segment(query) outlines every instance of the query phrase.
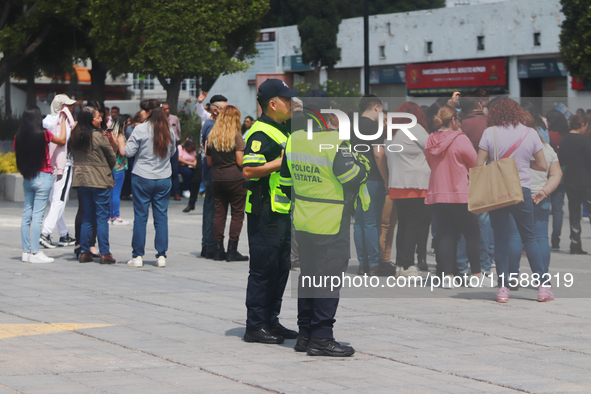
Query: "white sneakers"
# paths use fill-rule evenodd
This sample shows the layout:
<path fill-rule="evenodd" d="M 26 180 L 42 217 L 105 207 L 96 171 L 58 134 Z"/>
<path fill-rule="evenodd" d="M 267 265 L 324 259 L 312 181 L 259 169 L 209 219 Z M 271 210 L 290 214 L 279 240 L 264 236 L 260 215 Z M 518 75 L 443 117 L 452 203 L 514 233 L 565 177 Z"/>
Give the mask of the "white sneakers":
<path fill-rule="evenodd" d="M 133 258 L 129 261 L 127 263 L 128 266 L 132 267 L 136 267 L 140 268 L 143 267 L 143 260 L 142 256 L 138 256 L 134 258 Z"/>
<path fill-rule="evenodd" d="M 157 267 L 166 267 L 166 258 L 163 256 L 159 256 L 157 260 Z"/>
<path fill-rule="evenodd" d="M 23 261 L 27 261 L 31 263 L 35 263 L 39 264 L 44 263 L 50 263 L 54 262 L 54 259 L 47 256 L 42 252 L 41 251 L 36 254 L 23 253 L 22 260 Z M 28 260 L 25 260 L 26 254 L 28 254 Z"/>
<path fill-rule="evenodd" d="M 31 254 L 32 253 L 27 252 L 23 252 L 22 255 L 21 261 L 24 262 L 29 262 Z"/>
<path fill-rule="evenodd" d="M 453 289 L 455 288 L 454 281 L 454 277 L 452 276 L 445 276 L 442 281 L 441 288 L 444 289 Z"/>
<path fill-rule="evenodd" d="M 397 267 L 396 277 L 407 277 L 416 276 L 420 275 L 415 265 L 412 265 L 406 269 L 404 269 L 401 267 Z"/>
<path fill-rule="evenodd" d="M 115 226 L 123 226 L 131 224 L 127 221 L 121 218 L 122 217 L 118 217 L 110 220 L 110 223 Z"/>

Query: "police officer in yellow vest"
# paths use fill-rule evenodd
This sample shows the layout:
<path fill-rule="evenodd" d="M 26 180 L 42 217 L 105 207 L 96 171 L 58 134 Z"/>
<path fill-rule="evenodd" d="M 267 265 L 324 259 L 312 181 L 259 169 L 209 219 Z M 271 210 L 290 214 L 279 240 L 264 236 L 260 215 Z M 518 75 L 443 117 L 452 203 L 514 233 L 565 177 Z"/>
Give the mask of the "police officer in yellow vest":
<path fill-rule="evenodd" d="M 291 98 L 297 96 L 300 92 L 289 88 L 283 81 L 276 79 L 268 79 L 259 86 L 257 99 L 263 111 L 261 117 L 253 124 L 247 137 L 243 163 L 243 175 L 246 180 L 245 185 L 248 191 L 246 206 L 250 261 L 246 300 L 247 314 L 246 330 L 243 341 L 277 344 L 283 343 L 284 339 L 296 339 L 298 333 L 281 325 L 278 318 L 290 268 L 291 232 L 289 213 L 291 202 L 279 186 L 279 172 L 284 151 L 291 128 Z"/>
<path fill-rule="evenodd" d="M 293 202 L 293 219 L 300 258 L 301 273 L 298 282 L 298 318 L 299 334 L 294 350 L 314 356 L 351 356 L 356 351 L 350 346 L 344 346 L 335 341 L 333 333 L 334 318 L 338 304 L 340 286 L 331 290 L 331 282 L 322 285 L 321 278 L 336 276 L 341 277 L 346 270 L 350 256 L 350 219 L 354 211 L 354 205 L 361 186 L 366 180 L 370 165 L 362 163 L 351 150 L 349 141 L 340 141 L 338 131 L 329 129 L 319 110 L 330 108 L 330 101 L 326 93 L 320 90 L 313 90 L 304 96 L 304 111 L 294 114 L 292 135 L 288 141 L 281 169 L 281 187 Z M 312 123 L 312 139 L 308 139 L 308 121 Z"/>

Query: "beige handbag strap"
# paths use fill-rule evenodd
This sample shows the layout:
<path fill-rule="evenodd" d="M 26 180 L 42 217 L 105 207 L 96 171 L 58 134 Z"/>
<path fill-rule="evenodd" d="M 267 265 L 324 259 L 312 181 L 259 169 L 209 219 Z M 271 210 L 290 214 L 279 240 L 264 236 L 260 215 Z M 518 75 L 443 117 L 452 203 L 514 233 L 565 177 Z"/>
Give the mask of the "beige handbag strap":
<path fill-rule="evenodd" d="M 496 134 L 497 129 L 495 125 L 494 130 L 494 160 L 496 161 L 498 160 L 498 156 L 497 139 L 497 132 Z"/>

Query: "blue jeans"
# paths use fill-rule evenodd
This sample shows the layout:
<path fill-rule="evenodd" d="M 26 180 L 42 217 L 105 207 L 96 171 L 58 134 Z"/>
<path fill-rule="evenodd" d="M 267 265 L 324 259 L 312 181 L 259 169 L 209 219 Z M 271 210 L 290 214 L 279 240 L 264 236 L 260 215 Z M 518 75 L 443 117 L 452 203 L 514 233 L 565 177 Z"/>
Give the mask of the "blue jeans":
<path fill-rule="evenodd" d="M 180 174 L 181 174 L 183 178 L 183 182 L 179 189 L 183 190 L 181 191 L 190 190 L 190 185 L 193 177 L 193 173 L 194 169 L 189 167 L 185 165 L 179 165 L 178 170 Z"/>
<path fill-rule="evenodd" d="M 490 271 L 492 264 L 492 260 L 491 255 L 494 251 L 491 253 L 491 249 L 490 240 L 494 238 L 490 218 L 489 212 L 485 212 L 478 215 L 480 231 L 481 233 L 480 256 L 481 266 L 481 270 L 486 272 Z"/>
<path fill-rule="evenodd" d="M 550 207 L 551 203 L 546 199 L 538 204 L 533 204 L 534 211 L 535 234 L 541 253 L 544 266 L 544 273 L 548 273 L 549 266 L 550 262 L 551 250 L 549 242 L 549 225 Z"/>
<path fill-rule="evenodd" d="M 52 174 L 40 172 L 36 177 L 31 180 L 23 180 L 24 198 L 24 206 L 21 225 L 21 235 L 23 252 L 29 252 L 35 254 L 39 252 L 39 242 L 42 224 L 50 192 L 52 187 L 53 179 Z"/>
<path fill-rule="evenodd" d="M 532 272 L 541 276 L 545 273 L 542 255 L 536 238 L 534 216 L 534 208 L 530 189 L 526 188 L 522 188 L 524 201 L 518 204 L 491 211 L 490 214 L 491 224 L 494 231 L 495 241 L 495 250 L 496 270 L 499 277 L 499 287 L 508 287 L 506 282 L 509 278 L 510 271 L 514 269 L 513 263 L 518 251 L 520 257 L 522 248 L 519 246 L 519 237 L 525 248 L 527 256 Z M 514 222 L 517 228 L 519 236 L 514 232 L 511 216 L 514 218 Z"/>
<path fill-rule="evenodd" d="M 552 236 L 551 243 L 552 241 L 552 246 L 559 247 L 560 241 L 561 232 L 563 223 L 563 213 L 564 199 L 566 192 L 565 186 L 562 184 L 557 187 L 557 188 L 550 196 L 551 207 L 552 213 Z"/>
<path fill-rule="evenodd" d="M 462 234 L 458 242 L 457 249 L 456 255 L 457 253 L 457 267 L 461 274 L 462 273 L 468 272 L 469 263 L 466 251 L 466 242 L 465 238 Z"/>
<path fill-rule="evenodd" d="M 120 204 L 121 192 L 125 179 L 125 170 L 118 171 L 113 171 L 113 176 L 115 183 L 114 187 L 111 194 L 111 199 L 110 218 L 116 218 L 120 217 Z"/>
<path fill-rule="evenodd" d="M 147 223 L 149 214 L 150 205 L 152 205 L 152 209 L 155 231 L 155 248 L 157 252 L 156 257 L 165 256 L 168 248 L 168 218 L 167 213 L 169 202 L 169 196 L 171 189 L 171 182 L 170 178 L 160 179 L 148 179 L 135 175 L 132 177 L 132 189 L 134 213 L 134 220 L 132 240 L 132 257 L 144 256 L 145 252 L 146 234 Z"/>
<path fill-rule="evenodd" d="M 489 213 L 485 212 L 478 215 L 478 219 L 480 231 L 480 258 L 481 270 L 485 272 L 489 272 L 492 265 L 491 257 L 489 251 L 491 250 L 490 243 L 491 234 L 493 232 L 491 227 Z M 458 243 L 457 252 L 457 265 L 460 272 L 468 272 L 468 260 L 466 252 L 466 241 L 463 235 L 462 235 Z"/>
<path fill-rule="evenodd" d="M 214 244 L 213 224 L 214 224 L 215 207 L 213 194 L 212 181 L 211 179 L 207 180 L 203 180 L 203 185 L 205 185 L 205 196 L 203 206 L 202 238 L 202 246 L 209 250 L 213 250 Z"/>
<path fill-rule="evenodd" d="M 81 241 L 80 243 L 81 251 L 85 253 L 90 253 L 90 249 L 92 240 L 93 225 L 96 221 L 96 231 L 100 254 L 103 255 L 110 253 L 109 236 L 109 217 L 110 209 L 111 189 L 107 189 L 84 187 L 79 187 L 79 193 L 84 211 L 81 228 Z"/>
<path fill-rule="evenodd" d="M 368 211 L 364 211 L 361 203 L 359 200 L 355 212 L 354 239 L 358 258 L 360 266 L 372 268 L 377 268 L 380 262 L 380 249 L 379 240 L 381 221 L 381 216 L 385 198 L 385 192 L 384 183 L 380 181 L 368 181 L 367 186 L 371 201 Z"/>

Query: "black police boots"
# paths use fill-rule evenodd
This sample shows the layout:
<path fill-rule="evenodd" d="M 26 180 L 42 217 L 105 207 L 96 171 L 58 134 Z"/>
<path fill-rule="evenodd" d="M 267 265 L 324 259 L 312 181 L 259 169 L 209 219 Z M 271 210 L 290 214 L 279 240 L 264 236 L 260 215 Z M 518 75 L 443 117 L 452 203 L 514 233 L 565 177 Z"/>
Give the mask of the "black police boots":
<path fill-rule="evenodd" d="M 350 346 L 345 346 L 340 344 L 331 338 L 324 339 L 314 338 L 310 338 L 307 349 L 307 354 L 311 356 L 322 356 L 341 357 L 345 357 L 352 356 L 356 351 Z"/>
<path fill-rule="evenodd" d="M 278 324 L 272 327 L 271 326 L 270 332 L 275 335 L 281 336 L 286 339 L 294 339 L 298 338 L 298 332 L 293 330 L 291 330 L 285 327 L 280 324 Z"/>
<path fill-rule="evenodd" d="M 187 213 L 191 211 L 195 210 L 195 201 L 189 201 L 189 202 L 186 208 L 183 209 L 182 212 Z"/>
<path fill-rule="evenodd" d="M 249 257 L 248 256 L 244 256 L 242 255 L 237 251 L 238 241 L 233 241 L 229 240 L 228 247 L 226 255 L 226 260 L 227 262 L 236 261 L 248 261 Z"/>
<path fill-rule="evenodd" d="M 258 330 L 251 330 L 247 329 L 245 333 L 243 338 L 245 342 L 253 343 L 256 342 L 268 344 L 281 344 L 284 342 L 284 338 L 280 335 L 276 335 L 266 328 L 262 328 Z"/>
<path fill-rule="evenodd" d="M 218 261 L 225 260 L 226 256 L 226 254 L 224 250 L 223 240 L 218 240 L 220 241 L 214 241 L 214 243 L 213 260 Z"/>
<path fill-rule="evenodd" d="M 297 339 L 294 349 L 297 352 L 306 352 L 308 347 L 309 342 L 309 338 L 301 337 L 303 336 L 298 336 Z"/>

